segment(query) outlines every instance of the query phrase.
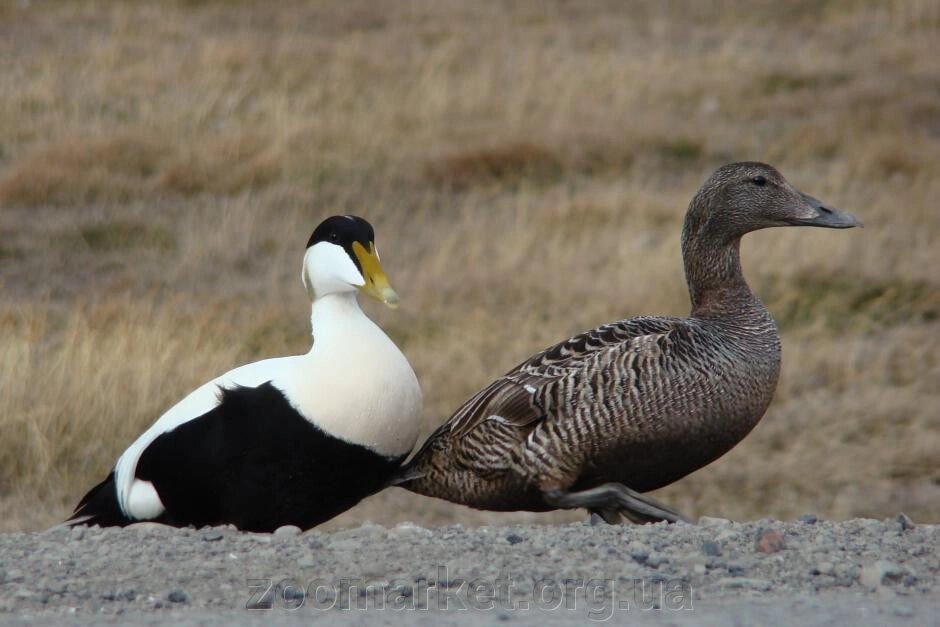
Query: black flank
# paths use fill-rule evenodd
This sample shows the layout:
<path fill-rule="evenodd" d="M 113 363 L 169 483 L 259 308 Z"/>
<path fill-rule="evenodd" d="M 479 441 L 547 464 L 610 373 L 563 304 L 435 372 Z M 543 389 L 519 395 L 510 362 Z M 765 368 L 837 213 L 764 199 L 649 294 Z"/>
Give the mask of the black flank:
<path fill-rule="evenodd" d="M 336 438 L 306 420 L 270 382 L 257 387 L 240 387 L 222 390 L 221 403 L 212 410 L 156 438 L 143 453 L 137 465 L 136 477 L 153 483 L 167 511 L 155 521 L 174 526 L 197 526 L 232 524 L 245 531 L 270 532 L 285 524 L 307 529 L 332 518 L 382 488 L 404 458 L 387 458 L 365 447 Z M 113 473 L 84 497 L 71 518 L 92 516 L 85 524 L 124 526 L 134 521 L 123 516 L 117 502 Z"/>
<path fill-rule="evenodd" d="M 398 468 L 401 458 L 386 458 L 363 446 L 344 441 L 313 425 L 291 406 L 281 391 L 267 383 L 257 387 L 241 387 L 223 390 L 221 402 L 216 408 L 158 437 L 143 453 L 137 465 L 137 477 L 153 483 L 166 509 L 159 522 L 176 526 L 233 524 L 240 529 L 254 531 L 272 531 L 283 525 L 291 524 L 306 529 L 330 519 L 380 489 L 390 474 Z"/>

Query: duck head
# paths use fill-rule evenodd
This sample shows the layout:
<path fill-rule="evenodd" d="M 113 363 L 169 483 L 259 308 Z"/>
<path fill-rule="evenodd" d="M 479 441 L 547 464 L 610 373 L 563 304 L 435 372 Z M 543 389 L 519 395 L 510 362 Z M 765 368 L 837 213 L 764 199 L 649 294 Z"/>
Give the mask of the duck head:
<path fill-rule="evenodd" d="M 311 300 L 333 293 L 361 291 L 392 308 L 398 307 L 399 297 L 391 287 L 381 265 L 374 241 L 374 229 L 368 222 L 359 216 L 332 216 L 325 220 L 315 229 L 308 242 L 303 264 L 302 279 Z"/>
<path fill-rule="evenodd" d="M 862 226 L 861 222 L 851 214 L 834 209 L 795 188 L 772 166 L 758 162 L 742 162 L 725 165 L 716 170 L 702 186 L 693 199 L 686 219 L 685 234 L 690 237 L 701 236 L 711 240 L 719 239 L 732 242 L 750 231 L 777 226 L 809 226 L 840 229 Z"/>

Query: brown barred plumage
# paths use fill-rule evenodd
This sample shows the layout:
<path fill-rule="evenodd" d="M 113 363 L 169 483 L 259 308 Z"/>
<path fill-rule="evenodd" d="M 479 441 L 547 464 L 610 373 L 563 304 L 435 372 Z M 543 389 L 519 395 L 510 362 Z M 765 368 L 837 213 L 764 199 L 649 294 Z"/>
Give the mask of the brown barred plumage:
<path fill-rule="evenodd" d="M 739 259 L 739 237 L 751 231 L 772 226 L 798 225 L 846 228 L 859 224 L 852 216 L 827 208 L 789 185 L 772 166 L 752 162 L 726 165 L 713 174 L 692 199 L 683 228 L 682 250 L 692 306 L 690 318 L 642 317 L 611 323 L 571 338 L 529 358 L 473 396 L 430 436 L 395 482 L 409 490 L 482 509 L 542 511 L 562 507 L 586 507 L 613 523 L 622 514 L 635 521 L 678 520 L 681 516 L 639 493 L 665 486 L 720 457 L 754 428 L 772 399 L 781 366 L 779 333 L 769 312 L 744 282 Z"/>

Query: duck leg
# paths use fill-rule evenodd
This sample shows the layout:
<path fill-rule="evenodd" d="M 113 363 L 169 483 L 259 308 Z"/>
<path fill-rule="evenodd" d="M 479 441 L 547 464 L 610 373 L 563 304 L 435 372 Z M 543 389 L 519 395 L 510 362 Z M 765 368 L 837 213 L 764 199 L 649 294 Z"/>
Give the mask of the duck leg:
<path fill-rule="evenodd" d="M 643 495 L 619 483 L 607 483 L 596 487 L 576 492 L 569 492 L 561 490 L 550 490 L 543 492 L 543 497 L 548 504 L 561 509 L 573 509 L 583 507 L 597 513 L 609 524 L 613 518 L 611 512 L 617 512 L 635 523 L 656 522 L 663 521 L 672 522 L 687 521 L 683 516 L 648 496 Z"/>
<path fill-rule="evenodd" d="M 596 515 L 600 517 L 606 523 L 610 525 L 620 524 L 622 521 L 619 511 L 613 508 L 592 508 L 588 510 L 591 516 Z"/>

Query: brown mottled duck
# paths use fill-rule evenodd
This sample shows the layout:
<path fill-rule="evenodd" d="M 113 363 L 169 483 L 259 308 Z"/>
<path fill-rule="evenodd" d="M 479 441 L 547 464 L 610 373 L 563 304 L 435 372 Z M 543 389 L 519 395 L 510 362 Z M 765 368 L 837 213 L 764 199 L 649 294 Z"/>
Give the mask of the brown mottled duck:
<path fill-rule="evenodd" d="M 481 509 L 500 511 L 586 508 L 612 524 L 624 517 L 634 522 L 683 521 L 678 513 L 642 493 L 666 486 L 724 455 L 754 428 L 769 405 L 777 384 L 781 359 L 780 337 L 772 315 L 744 281 L 739 256 L 740 237 L 754 230 L 779 226 L 809 226 L 842 229 L 861 225 L 854 216 L 829 207 L 791 186 L 775 168 L 756 161 L 723 165 L 708 178 L 691 201 L 683 225 L 681 247 L 691 304 L 690 317 L 637 317 L 607 324 L 568 339 L 529 358 L 473 396 L 433 433 L 393 482 L 409 490 Z"/>

